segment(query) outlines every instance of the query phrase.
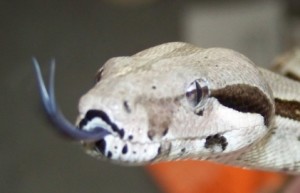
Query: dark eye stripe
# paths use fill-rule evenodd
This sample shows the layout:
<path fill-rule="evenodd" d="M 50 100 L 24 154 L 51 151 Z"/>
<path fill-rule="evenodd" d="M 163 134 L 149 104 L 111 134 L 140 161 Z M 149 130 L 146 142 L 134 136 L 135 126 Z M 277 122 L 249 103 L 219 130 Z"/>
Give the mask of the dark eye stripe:
<path fill-rule="evenodd" d="M 277 99 L 276 97 L 275 102 L 276 110 L 276 114 L 283 117 L 289 118 L 291 119 L 300 121 L 300 103 L 296 101 L 292 101 Z"/>
<path fill-rule="evenodd" d="M 244 84 L 238 84 L 234 85 L 230 85 L 225 87 L 221 89 L 211 90 L 211 96 L 216 98 L 221 104 L 229 108 L 231 108 L 241 112 L 250 113 L 256 113 L 262 115 L 264 118 L 265 126 L 269 126 L 274 111 L 274 107 L 271 102 L 269 98 L 257 87 L 251 86 Z"/>

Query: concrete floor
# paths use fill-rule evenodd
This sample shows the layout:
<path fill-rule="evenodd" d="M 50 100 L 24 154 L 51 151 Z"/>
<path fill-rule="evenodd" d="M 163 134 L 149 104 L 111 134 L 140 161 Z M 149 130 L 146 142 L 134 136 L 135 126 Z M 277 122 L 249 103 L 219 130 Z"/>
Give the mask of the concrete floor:
<path fill-rule="evenodd" d="M 0 5 L 1 41 L 0 45 L 1 61 L 0 69 L 1 75 L 0 115 L 1 119 L 0 162 L 0 192 L 18 193 L 83 192 L 87 193 L 112 192 L 160 192 L 158 188 L 142 167 L 123 167 L 104 162 L 100 162 L 84 154 L 80 146 L 61 138 L 52 130 L 44 116 L 39 100 L 30 57 L 36 56 L 41 63 L 44 70 L 48 71 L 48 62 L 50 58 L 55 57 L 57 62 L 57 75 L 56 79 L 57 99 L 63 111 L 70 120 L 75 120 L 77 112 L 77 102 L 80 96 L 92 86 L 97 69 L 108 59 L 114 56 L 129 55 L 143 49 L 160 43 L 172 41 L 187 41 L 201 44 L 201 40 L 196 40 L 194 36 L 187 34 L 193 34 L 194 19 L 200 16 L 200 25 L 206 22 L 205 15 L 193 15 L 195 8 L 191 9 L 192 1 L 159 1 L 152 4 L 136 7 L 121 7 L 97 1 L 90 2 L 69 0 L 65 1 L 54 0 L 50 1 L 39 1 L 35 0 L 21 1 L 15 1 L 1 0 Z M 251 35 L 245 43 L 227 45 L 225 40 L 234 40 L 237 36 L 236 42 L 246 37 L 228 32 L 222 40 L 222 32 L 218 22 L 222 23 L 221 18 L 211 19 L 211 25 L 207 31 L 200 30 L 205 47 L 219 45 L 239 50 L 258 63 L 268 63 L 281 49 L 280 31 L 272 33 L 266 27 L 262 37 L 269 37 L 268 41 L 262 42 L 260 38 L 253 43 Z M 281 6 L 275 1 L 270 1 L 274 9 L 268 9 L 270 14 L 261 22 L 270 24 L 272 30 L 276 30 L 281 23 L 276 18 L 282 18 Z M 232 9 L 227 5 L 220 8 L 232 12 L 236 10 L 241 14 L 240 9 L 247 10 L 248 4 L 240 4 Z M 207 14 L 215 15 L 215 5 L 206 4 Z M 240 29 L 244 27 L 237 19 L 235 23 L 231 23 L 229 27 Z M 252 25 L 256 28 L 264 25 L 247 19 L 248 25 Z M 258 51 L 267 50 L 265 55 L 260 54 L 255 56 Z M 220 33 L 209 33 L 215 28 Z M 230 16 L 224 24 L 225 28 L 230 20 Z M 247 12 L 247 18 L 254 16 Z M 254 37 L 261 37 L 258 32 Z M 200 10 L 205 8 L 199 4 Z M 252 44 L 249 49 L 247 42 Z M 254 6 L 260 6 L 258 2 Z M 250 9 L 256 11 L 255 7 Z"/>

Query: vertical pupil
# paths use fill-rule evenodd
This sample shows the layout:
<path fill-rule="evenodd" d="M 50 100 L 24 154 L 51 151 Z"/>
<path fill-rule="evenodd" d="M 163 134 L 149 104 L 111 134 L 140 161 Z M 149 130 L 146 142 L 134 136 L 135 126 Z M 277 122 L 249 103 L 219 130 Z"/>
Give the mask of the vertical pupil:
<path fill-rule="evenodd" d="M 188 100 L 193 106 L 197 106 L 200 102 L 202 98 L 202 91 L 201 87 L 197 81 L 194 81 L 190 86 L 187 92 L 186 91 L 186 96 Z"/>
<path fill-rule="evenodd" d="M 196 91 L 197 95 L 196 96 L 196 103 L 197 105 L 200 101 L 202 97 L 202 90 L 198 82 L 199 81 L 195 81 Z"/>

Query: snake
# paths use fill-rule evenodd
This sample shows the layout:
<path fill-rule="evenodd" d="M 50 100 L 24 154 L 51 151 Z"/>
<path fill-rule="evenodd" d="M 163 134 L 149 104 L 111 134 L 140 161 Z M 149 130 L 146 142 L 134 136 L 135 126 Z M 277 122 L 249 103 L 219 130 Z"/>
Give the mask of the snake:
<path fill-rule="evenodd" d="M 205 160 L 238 167 L 250 169 L 280 172 L 291 174 L 300 174 L 300 83 L 294 80 L 257 66 L 249 59 L 240 53 L 230 49 L 222 48 L 201 48 L 188 43 L 180 42 L 171 42 L 152 47 L 130 56 L 115 57 L 108 60 L 97 73 L 95 85 L 85 94 L 80 98 L 78 106 L 79 112 L 75 125 L 68 121 L 64 116 L 56 102 L 54 81 L 55 61 L 52 59 L 48 86 L 45 85 L 37 59 L 33 58 L 35 70 L 42 102 L 47 114 L 57 131 L 71 139 L 79 142 L 88 154 L 101 160 L 108 160 L 114 163 L 131 166 L 180 160 Z"/>

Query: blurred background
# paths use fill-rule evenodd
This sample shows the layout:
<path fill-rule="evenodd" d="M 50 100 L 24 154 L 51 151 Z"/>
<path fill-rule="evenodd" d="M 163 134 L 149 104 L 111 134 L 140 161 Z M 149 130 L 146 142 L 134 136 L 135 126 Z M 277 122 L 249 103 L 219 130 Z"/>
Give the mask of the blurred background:
<path fill-rule="evenodd" d="M 34 0 L 20 1 L 0 0 L 0 49 L 1 59 L 0 70 L 1 74 L 0 117 L 1 122 L 0 149 L 0 193 L 25 193 L 82 192 L 89 193 L 112 192 L 141 192 L 145 193 L 168 192 L 279 192 L 285 183 L 286 176 L 264 172 L 254 172 L 207 163 L 195 162 L 182 162 L 167 164 L 160 164 L 147 167 L 124 167 L 105 162 L 98 161 L 86 155 L 78 144 L 67 141 L 57 135 L 48 124 L 41 107 L 31 61 L 31 56 L 36 56 L 40 62 L 44 71 L 48 72 L 48 61 L 55 56 L 57 63 L 57 100 L 66 116 L 73 121 L 77 114 L 77 103 L 80 96 L 93 86 L 95 73 L 105 61 L 114 56 L 131 55 L 146 48 L 159 44 L 172 41 L 185 41 L 203 47 L 224 47 L 231 48 L 243 53 L 259 65 L 267 67 L 271 64 L 275 56 L 300 44 L 300 3 L 296 0 L 253 0 L 208 1 L 184 0 L 114 0 L 96 1 L 62 0 L 42 1 Z"/>

